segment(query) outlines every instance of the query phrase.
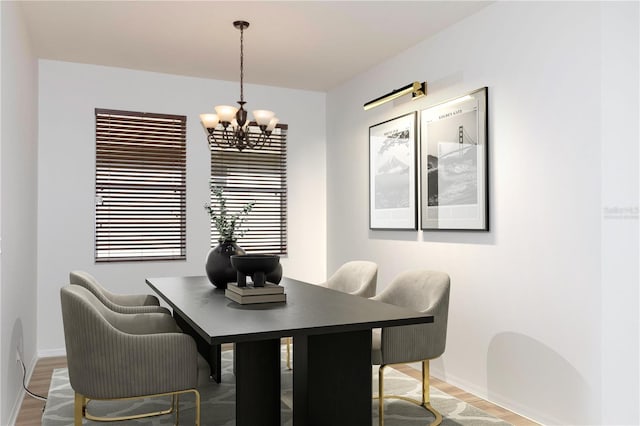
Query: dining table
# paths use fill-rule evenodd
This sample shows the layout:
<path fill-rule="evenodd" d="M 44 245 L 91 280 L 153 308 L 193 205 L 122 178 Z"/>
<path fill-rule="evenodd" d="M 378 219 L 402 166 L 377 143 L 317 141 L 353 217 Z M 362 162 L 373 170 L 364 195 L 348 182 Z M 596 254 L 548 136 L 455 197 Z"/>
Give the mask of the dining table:
<path fill-rule="evenodd" d="M 325 426 L 329 425 L 370 426 L 372 422 L 372 365 L 371 360 L 372 330 L 376 328 L 421 324 L 433 322 L 433 316 L 408 309 L 340 292 L 318 285 L 284 277 L 279 284 L 284 287 L 287 302 L 250 304 L 239 304 L 225 297 L 225 290 L 213 286 L 206 276 L 148 277 L 145 282 L 172 310 L 177 323 L 183 331 L 193 336 L 200 352 L 210 364 L 214 378 L 220 380 L 220 346 L 226 343 L 234 344 L 236 391 L 236 426 L 277 426 L 281 421 L 281 338 L 293 337 L 293 425 L 298 426 Z"/>

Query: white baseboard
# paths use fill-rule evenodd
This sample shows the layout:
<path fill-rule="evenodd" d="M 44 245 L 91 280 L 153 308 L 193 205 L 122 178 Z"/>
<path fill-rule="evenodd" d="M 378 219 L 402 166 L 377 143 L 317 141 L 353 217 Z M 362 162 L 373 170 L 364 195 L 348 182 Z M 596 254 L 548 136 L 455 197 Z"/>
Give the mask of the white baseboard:
<path fill-rule="evenodd" d="M 563 424 L 556 419 L 552 419 L 543 413 L 539 413 L 529 407 L 524 406 L 520 403 L 512 400 L 502 395 L 495 394 L 491 397 L 487 394 L 487 390 L 467 381 L 451 375 L 450 373 L 443 376 L 437 372 L 431 372 L 433 376 L 465 391 L 475 396 L 477 396 L 493 404 L 506 410 L 510 411 L 535 423 L 544 424 Z"/>
<path fill-rule="evenodd" d="M 512 412 L 535 423 L 546 424 L 562 424 L 549 418 L 541 413 L 535 413 L 535 417 L 539 420 L 534 420 L 529 408 L 522 405 L 500 395 L 493 398 L 489 398 L 485 389 L 483 389 L 469 382 L 447 374 L 443 375 L 441 371 L 433 371 L 437 369 L 432 369 L 430 372 L 431 376 L 443 381 L 473 395 L 483 399 L 499 407 Z M 407 365 L 419 371 L 421 370 L 421 363 L 413 363 Z"/>
<path fill-rule="evenodd" d="M 51 357 L 66 356 L 66 349 L 64 348 L 60 348 L 56 349 L 52 349 L 42 350 L 38 351 L 38 359 L 43 358 Z"/>

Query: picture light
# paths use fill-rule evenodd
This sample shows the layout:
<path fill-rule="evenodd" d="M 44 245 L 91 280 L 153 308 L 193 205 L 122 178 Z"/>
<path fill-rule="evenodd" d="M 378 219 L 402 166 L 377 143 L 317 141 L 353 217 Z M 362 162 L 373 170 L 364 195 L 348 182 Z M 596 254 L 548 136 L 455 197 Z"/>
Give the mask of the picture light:
<path fill-rule="evenodd" d="M 375 99 L 368 102 L 364 104 L 364 110 L 368 110 L 376 107 L 410 93 L 412 94 L 412 100 L 419 98 L 426 95 L 426 82 L 421 83 L 416 81 L 401 88 L 393 91 Z"/>

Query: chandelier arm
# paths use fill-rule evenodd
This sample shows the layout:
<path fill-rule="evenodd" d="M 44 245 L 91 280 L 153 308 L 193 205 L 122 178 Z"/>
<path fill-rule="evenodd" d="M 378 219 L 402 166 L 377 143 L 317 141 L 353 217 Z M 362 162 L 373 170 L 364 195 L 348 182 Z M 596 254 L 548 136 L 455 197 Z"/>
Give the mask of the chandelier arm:
<path fill-rule="evenodd" d="M 224 147 L 221 140 L 220 136 L 215 134 L 214 129 L 211 129 L 210 133 L 207 138 L 210 147 L 213 145 L 218 146 L 216 147 L 222 148 Z"/>
<path fill-rule="evenodd" d="M 261 134 L 257 136 L 256 145 L 257 149 L 261 149 L 264 145 L 264 142 Z"/>
<path fill-rule="evenodd" d="M 272 142 L 271 136 L 265 133 L 263 147 L 266 146 L 271 146 L 271 140 Z"/>
<path fill-rule="evenodd" d="M 234 132 L 229 132 L 226 127 L 223 131 L 223 140 L 229 145 L 233 147 L 234 145 L 235 147 L 235 141 L 233 137 L 230 137 L 230 135 L 234 136 Z"/>
<path fill-rule="evenodd" d="M 266 134 L 265 132 L 261 130 L 260 135 L 259 133 L 257 144 L 259 144 L 259 147 L 260 149 L 264 147 L 267 141 Z"/>
<path fill-rule="evenodd" d="M 251 137 L 252 133 L 250 130 L 250 126 L 248 126 L 245 135 L 246 146 L 251 149 L 253 149 L 255 148 L 255 144 Z"/>

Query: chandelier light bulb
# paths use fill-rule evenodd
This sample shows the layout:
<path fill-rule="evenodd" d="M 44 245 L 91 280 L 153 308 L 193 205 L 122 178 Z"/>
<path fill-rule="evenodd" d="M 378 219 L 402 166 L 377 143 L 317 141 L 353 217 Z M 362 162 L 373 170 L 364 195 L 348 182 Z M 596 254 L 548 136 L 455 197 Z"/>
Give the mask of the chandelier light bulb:
<path fill-rule="evenodd" d="M 216 127 L 220 120 L 219 121 L 218 115 L 209 113 L 205 113 L 207 114 L 200 114 L 200 119 L 205 128 L 209 129 L 213 129 Z"/>
<path fill-rule="evenodd" d="M 274 118 L 275 114 L 274 112 L 266 110 L 254 110 L 253 115 L 257 124 L 260 126 L 265 126 L 269 125 L 270 121 Z"/>
<path fill-rule="evenodd" d="M 232 106 L 224 105 L 219 105 L 214 108 L 218 117 L 220 122 L 225 122 L 229 123 L 233 121 L 238 110 L 238 108 Z"/>

